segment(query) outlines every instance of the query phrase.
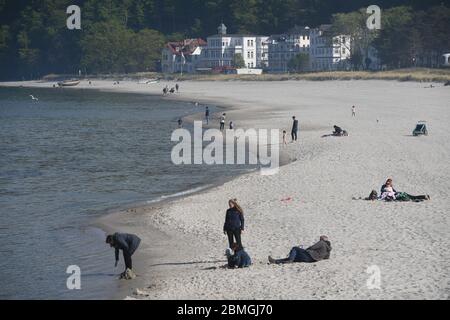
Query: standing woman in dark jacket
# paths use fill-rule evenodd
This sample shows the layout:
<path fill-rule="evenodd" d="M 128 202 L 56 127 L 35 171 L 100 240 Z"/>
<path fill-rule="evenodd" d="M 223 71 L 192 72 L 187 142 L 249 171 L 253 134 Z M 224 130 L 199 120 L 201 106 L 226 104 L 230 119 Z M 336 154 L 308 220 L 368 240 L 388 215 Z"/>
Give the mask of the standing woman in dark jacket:
<path fill-rule="evenodd" d="M 229 245 L 230 249 L 235 241 L 238 244 L 240 248 L 243 248 L 241 240 L 241 232 L 244 231 L 244 214 L 242 209 L 238 203 L 237 204 L 237 199 L 230 199 L 229 202 L 229 208 L 226 212 L 226 216 L 223 231 L 228 237 Z"/>

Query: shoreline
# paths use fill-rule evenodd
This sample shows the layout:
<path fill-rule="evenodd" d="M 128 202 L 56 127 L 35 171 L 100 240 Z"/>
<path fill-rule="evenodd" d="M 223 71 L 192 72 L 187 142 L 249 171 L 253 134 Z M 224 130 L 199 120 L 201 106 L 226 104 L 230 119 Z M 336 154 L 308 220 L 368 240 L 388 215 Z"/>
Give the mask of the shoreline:
<path fill-rule="evenodd" d="M 233 105 L 232 115 L 240 127 L 267 128 L 286 128 L 290 123 L 290 115 L 297 114 L 300 119 L 300 142 L 288 145 L 284 151 L 293 162 L 283 167 L 275 177 L 263 177 L 257 174 L 239 176 L 219 186 L 172 201 L 167 205 L 157 205 L 132 214 L 121 215 L 118 220 L 127 228 L 150 237 L 154 226 L 166 234 L 166 241 L 174 248 L 170 257 L 157 254 L 163 247 L 143 248 L 137 270 L 145 273 L 128 285 L 141 290 L 131 298 L 148 299 L 369 299 L 448 299 L 450 288 L 445 283 L 450 260 L 448 229 L 450 222 L 445 213 L 450 209 L 447 199 L 450 194 L 448 157 L 450 152 L 446 124 L 450 118 L 446 104 L 450 96 L 447 88 L 439 87 L 428 89 L 418 82 L 363 81 L 325 82 L 288 81 L 281 83 L 223 82 L 219 83 L 183 82 L 180 97 L 203 103 L 210 101 Z M 237 196 L 244 208 L 248 223 L 243 238 L 254 263 L 250 269 L 236 271 L 221 269 L 226 239 L 219 235 L 227 199 Z M 312 265 L 267 266 L 265 260 L 268 254 L 283 257 L 294 243 L 310 244 L 321 234 L 328 234 L 333 244 L 332 259 Z M 350 199 L 352 195 L 366 195 L 387 177 L 393 177 L 403 191 L 432 194 L 432 201 L 422 204 L 395 204 L 356 202 Z M 379 265 L 383 273 L 383 291 L 370 290 L 365 287 L 367 277 L 366 268 L 371 265 Z M 432 127 L 430 137 L 414 139 L 408 136 L 415 121 L 428 119 Z M 348 138 L 320 139 L 320 135 L 328 132 L 335 122 L 351 132 Z M 127 83 L 123 86 L 127 92 L 142 92 L 137 84 Z M 350 105 L 357 104 L 358 120 L 350 118 Z M 100 87 L 117 91 L 107 80 Z M 242 284 L 241 290 L 235 291 L 234 280 Z M 287 196 L 292 197 L 292 202 L 280 201 Z M 176 240 L 181 235 L 185 240 L 183 244 Z M 391 138 L 383 139 L 387 129 Z M 148 91 L 159 93 L 156 87 Z M 153 255 L 150 262 L 147 255 Z"/>
<path fill-rule="evenodd" d="M 93 221 L 86 226 L 96 228 L 107 234 L 118 231 L 131 230 L 129 232 L 135 232 L 123 220 L 127 221 L 125 215 L 130 214 L 137 214 L 145 212 L 150 215 L 154 214 L 156 208 L 169 208 L 172 203 L 181 199 L 214 189 L 239 177 L 254 173 L 253 172 L 242 173 L 235 176 L 222 177 L 210 185 L 206 183 L 194 189 L 201 189 L 199 190 L 183 190 L 175 194 L 164 195 L 160 198 L 121 206 L 113 208 L 107 208 L 101 217 L 93 218 Z M 138 91 L 133 93 L 151 96 L 157 98 L 192 104 L 199 103 L 199 107 L 211 106 L 222 111 L 212 113 L 210 125 L 203 124 L 203 128 L 213 128 L 211 122 L 219 119 L 222 112 L 230 112 L 236 108 L 232 105 L 219 104 L 210 99 L 199 99 L 195 101 L 181 97 L 176 94 L 165 96 Z M 183 242 L 186 237 L 180 236 L 176 236 L 172 229 L 164 232 L 153 226 L 149 225 L 147 226 L 151 231 L 152 237 L 147 242 L 156 243 L 163 243 L 167 242 L 164 250 L 158 249 L 153 255 L 162 256 L 165 250 L 164 256 L 168 256 L 173 253 L 168 250 L 177 241 Z M 138 273 L 138 278 L 129 282 L 121 281 L 117 284 L 118 292 L 108 295 L 114 299 L 127 299 L 135 293 L 134 283 L 142 276 Z M 102 89 L 90 87 L 71 87 L 62 89 L 77 90 L 91 90 L 103 92 L 131 93 L 127 90 Z M 133 260 L 134 264 L 138 266 L 143 265 L 145 261 L 152 261 L 152 255 L 147 253 L 140 257 L 139 249 L 136 256 Z M 182 117 L 184 122 L 191 124 L 196 120 L 203 117 L 203 112 L 198 112 Z M 17 88 L 27 88 L 50 89 L 60 90 L 62 88 L 56 88 L 52 87 L 52 82 L 43 81 L 37 83 L 51 86 L 50 87 L 32 86 L 11 86 Z M 280 154 L 280 167 L 287 164 L 292 161 L 287 159 L 286 155 Z M 186 246 L 183 250 L 190 250 Z M 141 245 L 141 249 L 146 247 Z"/>

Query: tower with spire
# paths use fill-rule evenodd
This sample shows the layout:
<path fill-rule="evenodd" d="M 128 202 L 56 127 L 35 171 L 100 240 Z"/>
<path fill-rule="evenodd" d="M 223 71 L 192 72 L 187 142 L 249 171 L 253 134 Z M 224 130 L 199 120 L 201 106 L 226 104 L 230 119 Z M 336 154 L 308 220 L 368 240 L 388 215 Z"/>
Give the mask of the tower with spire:
<path fill-rule="evenodd" d="M 220 26 L 218 28 L 218 34 L 221 35 L 226 35 L 227 33 L 227 28 L 224 24 L 223 21 Z"/>

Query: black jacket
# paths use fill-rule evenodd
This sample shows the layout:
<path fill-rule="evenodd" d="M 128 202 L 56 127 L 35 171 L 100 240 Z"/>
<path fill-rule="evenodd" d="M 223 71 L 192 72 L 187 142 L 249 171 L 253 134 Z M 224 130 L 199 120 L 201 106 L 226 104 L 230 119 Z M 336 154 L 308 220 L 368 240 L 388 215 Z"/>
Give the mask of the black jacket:
<path fill-rule="evenodd" d="M 298 120 L 294 120 L 293 123 L 292 131 L 294 131 L 292 132 L 298 131 Z"/>
<path fill-rule="evenodd" d="M 306 250 L 315 261 L 319 261 L 325 259 L 329 259 L 330 255 L 331 247 L 331 243 L 328 241 L 320 240 L 320 241 L 308 248 Z"/>
<path fill-rule="evenodd" d="M 236 208 L 229 208 L 226 212 L 226 216 L 224 226 L 224 231 L 239 230 L 244 230 L 244 215 L 239 212 Z"/>
<path fill-rule="evenodd" d="M 233 255 L 228 258 L 228 265 L 231 269 L 236 267 L 241 268 L 248 267 L 252 264 L 251 259 L 247 252 L 246 252 L 242 249 L 238 251 Z"/>
<path fill-rule="evenodd" d="M 117 262 L 119 259 L 119 250 L 122 250 L 124 255 L 129 255 L 129 256 L 133 255 L 136 250 L 138 247 L 141 241 L 141 239 L 137 236 L 133 234 L 117 233 L 116 232 L 113 236 L 113 246 L 115 249 L 115 257 Z"/>

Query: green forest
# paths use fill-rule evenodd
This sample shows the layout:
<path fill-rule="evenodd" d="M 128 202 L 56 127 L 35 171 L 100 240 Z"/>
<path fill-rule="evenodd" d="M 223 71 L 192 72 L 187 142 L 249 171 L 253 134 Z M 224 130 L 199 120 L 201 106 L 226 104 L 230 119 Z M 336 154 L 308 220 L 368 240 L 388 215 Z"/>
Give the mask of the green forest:
<path fill-rule="evenodd" d="M 417 0 L 380 0 L 375 2 L 382 8 L 382 30 L 369 34 L 364 31 L 365 15 L 361 9 L 371 5 L 373 1 L 325 0 L 101 0 L 70 1 L 62 0 L 0 0 L 0 79 L 35 79 L 51 73 L 64 74 L 74 74 L 81 70 L 86 74 L 109 73 L 127 73 L 158 70 L 161 49 L 166 41 L 202 37 L 216 33 L 217 26 L 222 22 L 226 24 L 230 33 L 251 33 L 267 35 L 285 32 L 296 25 L 313 27 L 332 22 L 335 32 L 347 32 L 359 44 L 352 54 L 355 68 L 364 65 L 360 54 L 371 44 L 378 50 L 383 63 L 391 68 L 408 67 L 417 65 L 432 66 L 437 56 L 446 50 L 450 50 L 450 8 L 438 0 L 421 1 Z M 69 30 L 66 26 L 66 8 L 70 5 L 78 5 L 81 9 L 81 30 Z"/>

